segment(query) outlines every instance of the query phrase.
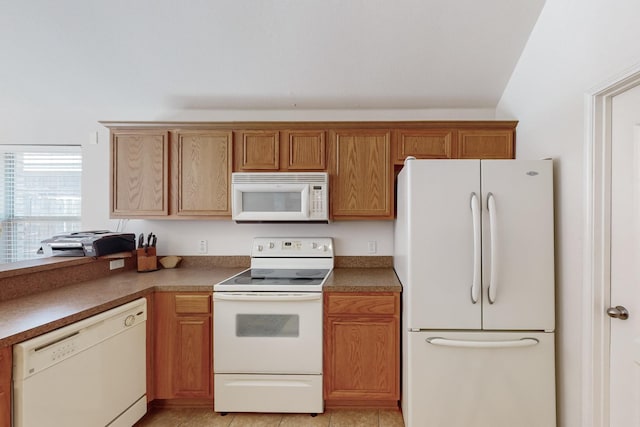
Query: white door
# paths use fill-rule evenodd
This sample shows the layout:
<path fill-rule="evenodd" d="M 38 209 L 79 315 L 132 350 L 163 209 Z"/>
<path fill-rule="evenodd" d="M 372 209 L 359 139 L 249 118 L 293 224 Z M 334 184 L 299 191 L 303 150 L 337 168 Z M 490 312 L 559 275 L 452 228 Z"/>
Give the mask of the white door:
<path fill-rule="evenodd" d="M 396 234 L 396 239 L 406 239 L 406 242 L 396 241 L 397 252 L 402 259 L 396 265 L 400 279 L 405 285 L 403 293 L 405 329 L 481 329 L 481 295 L 477 292 L 475 304 L 472 300 L 472 289 L 474 274 L 474 237 L 473 214 L 471 206 L 474 194 L 479 207 L 480 189 L 480 162 L 476 160 L 410 160 L 398 178 L 398 218 L 396 226 L 403 228 L 406 232 Z"/>
<path fill-rule="evenodd" d="M 640 86 L 613 97 L 612 112 L 612 126 L 611 247 L 611 284 L 610 305 L 614 308 L 618 306 L 625 307 L 629 313 L 628 319 L 610 318 L 610 426 L 640 426 L 640 125 Z"/>
<path fill-rule="evenodd" d="M 554 330 L 555 321 L 554 310 L 554 227 L 553 198 L 553 165 L 551 160 L 482 160 L 481 167 L 483 242 L 483 304 L 482 327 L 486 330 Z"/>

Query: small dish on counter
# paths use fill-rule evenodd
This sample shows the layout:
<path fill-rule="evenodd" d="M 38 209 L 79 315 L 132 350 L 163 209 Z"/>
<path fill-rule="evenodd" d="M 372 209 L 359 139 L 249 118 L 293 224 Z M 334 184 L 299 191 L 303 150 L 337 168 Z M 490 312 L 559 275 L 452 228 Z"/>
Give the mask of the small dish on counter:
<path fill-rule="evenodd" d="M 177 256 L 167 256 L 160 259 L 159 260 L 159 261 L 163 268 L 168 269 L 172 268 L 176 268 L 182 259 L 181 257 Z"/>

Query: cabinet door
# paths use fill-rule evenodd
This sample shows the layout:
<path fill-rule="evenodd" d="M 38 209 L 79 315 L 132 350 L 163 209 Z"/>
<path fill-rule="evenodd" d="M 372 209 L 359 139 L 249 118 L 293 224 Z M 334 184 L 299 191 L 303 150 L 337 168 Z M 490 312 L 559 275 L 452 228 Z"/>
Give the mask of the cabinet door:
<path fill-rule="evenodd" d="M 325 398 L 329 406 L 359 405 L 363 403 L 396 406 L 399 398 L 399 357 L 400 352 L 399 329 L 399 293 L 349 293 L 335 292 L 325 294 L 324 372 Z"/>
<path fill-rule="evenodd" d="M 287 131 L 284 135 L 284 158 L 283 165 L 285 165 L 287 170 L 294 171 L 298 170 L 305 171 L 321 171 L 326 170 L 326 131 L 302 130 L 295 131 Z"/>
<path fill-rule="evenodd" d="M 280 167 L 280 131 L 246 131 L 237 131 L 236 160 L 236 171 L 277 171 Z"/>
<path fill-rule="evenodd" d="M 395 153 L 394 160 L 396 164 L 403 164 L 407 156 L 412 156 L 419 159 L 427 159 L 432 158 L 445 159 L 453 157 L 453 150 L 455 146 L 456 131 L 452 129 L 406 130 L 397 130 L 394 146 L 395 146 Z"/>
<path fill-rule="evenodd" d="M 181 293 L 159 292 L 154 295 L 155 313 L 155 345 L 154 354 L 156 390 L 154 395 L 158 399 L 189 398 L 212 399 L 212 373 L 211 298 L 209 293 Z"/>
<path fill-rule="evenodd" d="M 174 376 L 175 381 L 173 387 L 176 397 L 210 397 L 211 369 L 211 351 L 210 347 L 211 339 L 207 339 L 211 334 L 211 318 L 207 316 L 181 316 L 177 318 L 176 333 L 177 352 L 174 367 L 178 375 Z"/>
<path fill-rule="evenodd" d="M 463 159 L 510 159 L 514 158 L 514 130 L 458 130 L 457 157 Z"/>
<path fill-rule="evenodd" d="M 327 325 L 328 347 L 327 352 L 329 358 L 327 362 L 331 367 L 327 370 L 325 378 L 326 390 L 326 399 L 363 400 L 397 400 L 397 394 L 398 374 L 396 362 L 398 327 L 398 320 L 392 317 L 369 317 L 329 316 Z"/>
<path fill-rule="evenodd" d="M 12 404 L 11 400 L 12 374 L 12 347 L 10 346 L 0 348 L 0 427 L 11 427 L 11 418 Z"/>
<path fill-rule="evenodd" d="M 113 130 L 111 136 L 111 217 L 164 216 L 168 214 L 168 132 L 161 130 L 137 131 Z"/>
<path fill-rule="evenodd" d="M 341 130 L 333 132 L 331 142 L 330 163 L 330 171 L 332 178 L 330 185 L 332 218 L 339 219 L 393 219 L 393 170 L 390 158 L 390 130 Z"/>
<path fill-rule="evenodd" d="M 179 131 L 172 134 L 172 165 L 177 171 L 175 175 L 177 179 L 172 183 L 177 187 L 172 187 L 172 204 L 177 215 L 214 216 L 231 216 L 230 199 L 230 182 L 232 151 L 232 133 L 220 131 L 204 131 Z"/>

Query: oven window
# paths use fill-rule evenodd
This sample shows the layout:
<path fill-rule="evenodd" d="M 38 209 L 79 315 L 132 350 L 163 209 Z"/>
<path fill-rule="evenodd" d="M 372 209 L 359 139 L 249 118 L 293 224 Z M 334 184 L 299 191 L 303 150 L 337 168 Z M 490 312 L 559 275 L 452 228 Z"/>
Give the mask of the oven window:
<path fill-rule="evenodd" d="M 299 191 L 295 192 L 242 192 L 242 210 L 246 212 L 302 212 L 301 205 L 302 193 Z"/>
<path fill-rule="evenodd" d="M 299 337 L 299 315 L 295 314 L 236 314 L 236 337 Z"/>

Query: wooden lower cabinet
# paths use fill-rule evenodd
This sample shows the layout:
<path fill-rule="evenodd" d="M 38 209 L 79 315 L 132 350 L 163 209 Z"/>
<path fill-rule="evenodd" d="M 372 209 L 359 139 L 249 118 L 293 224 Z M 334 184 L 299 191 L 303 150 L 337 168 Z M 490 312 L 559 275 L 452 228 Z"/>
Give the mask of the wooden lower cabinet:
<path fill-rule="evenodd" d="M 400 307 L 400 293 L 381 292 L 360 293 L 326 292 L 324 296 L 324 394 L 326 407 L 353 406 L 397 407 L 399 399 L 400 353 L 399 323 Z"/>
<path fill-rule="evenodd" d="M 213 383 L 212 322 L 211 293 L 171 292 L 156 292 L 154 296 L 154 379 L 155 383 L 154 392 L 155 399 L 213 399 Z"/>
<path fill-rule="evenodd" d="M 12 347 L 10 346 L 0 348 L 0 427 L 11 427 L 11 421 L 12 403 L 11 399 L 12 383 Z"/>

